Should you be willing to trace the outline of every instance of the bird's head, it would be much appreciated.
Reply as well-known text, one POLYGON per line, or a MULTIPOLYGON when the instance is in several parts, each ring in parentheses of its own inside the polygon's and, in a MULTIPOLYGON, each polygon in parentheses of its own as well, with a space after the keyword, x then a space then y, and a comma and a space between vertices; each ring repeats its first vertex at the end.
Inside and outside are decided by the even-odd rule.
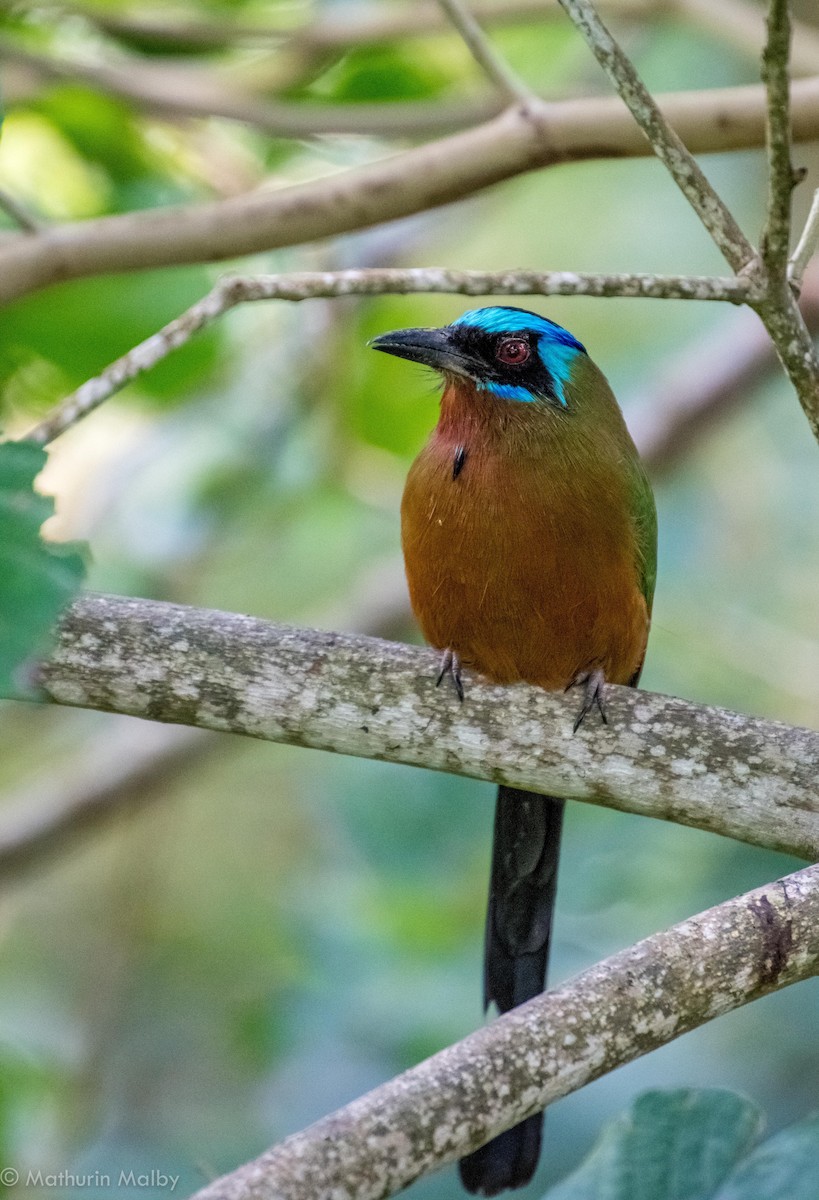
POLYGON ((534 313, 514 307, 493 306, 468 311, 449 325, 439 328, 417 328, 400 330, 378 336, 370 343, 373 348, 434 368, 454 381, 467 380, 477 389, 501 401, 529 403, 539 401, 564 409, 568 403, 565 387, 577 356, 587 354, 583 345, 562 327, 534 313))

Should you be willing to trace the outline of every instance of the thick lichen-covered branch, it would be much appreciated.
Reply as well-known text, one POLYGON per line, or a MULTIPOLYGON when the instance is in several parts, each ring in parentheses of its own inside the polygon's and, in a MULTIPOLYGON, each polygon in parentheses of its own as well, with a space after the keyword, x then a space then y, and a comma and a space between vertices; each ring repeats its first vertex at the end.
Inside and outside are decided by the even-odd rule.
POLYGON ((293 628, 245 616, 148 601, 88 595, 75 602, 62 621, 57 646, 42 671, 44 694, 57 702, 441 770, 671 820, 811 858, 819 857, 819 733, 654 694, 610 687, 608 726, 587 722, 575 736, 571 734, 578 698, 522 685, 497 687, 466 674, 467 699, 462 705, 450 689, 434 687, 439 657, 432 651, 371 638, 293 628))
POLYGON ((569 982, 533 1000, 320 1121, 197 1193, 197 1200, 353 1200, 382 1200, 420 1177, 478 1147, 504 1129, 589 1082, 711 1020, 768 993, 816 974, 819 969, 819 867, 812 867, 709 910, 600 963, 569 982))

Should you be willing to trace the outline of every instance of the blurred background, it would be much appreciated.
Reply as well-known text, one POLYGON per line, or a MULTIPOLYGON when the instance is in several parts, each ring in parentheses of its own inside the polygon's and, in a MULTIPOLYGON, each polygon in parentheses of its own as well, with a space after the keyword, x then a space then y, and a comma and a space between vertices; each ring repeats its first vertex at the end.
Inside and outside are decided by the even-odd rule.
MULTIPOLYGON (((179 1196, 472 1030, 481 1022, 481 949, 493 799, 491 786, 424 771, 229 738, 157 730, 127 719, 6 702, 0 705, 0 848, 19 823, 101 789, 113 815, 90 823, 30 856, 0 858, 0 1160, 24 1171, 157 1171, 180 1176, 179 1196)), ((479 301, 417 296, 246 305, 214 325, 58 441, 40 485, 58 497, 52 536, 89 542, 91 588, 245 612, 288 622, 415 640, 400 564, 398 510, 405 471, 437 417, 434 379, 365 347, 368 337, 399 326, 444 323, 479 301)), ((278 137, 259 121, 161 111, 133 91, 161 79, 178 99, 204 85, 253 104, 418 106, 445 114, 486 103, 486 87, 463 46, 431 8, 409 13, 399 0, 312 4, 185 0, 185 4, 0 3, 5 118, 0 145, 0 187, 43 224, 229 195, 331 173, 414 141, 368 135, 278 137)), ((563 299, 522 301, 573 330, 607 374, 652 469, 660 518, 660 566, 654 623, 643 684, 650 689, 815 727, 819 721, 819 456, 802 413, 749 312, 690 302, 563 299), (682 428, 676 408, 700 399, 707 413, 682 428)), ((233 263, 83 280, 30 296, 4 311, 0 328, 3 427, 17 437, 62 396, 201 297, 227 268, 261 272, 385 265, 722 273, 717 253, 659 164, 641 160, 577 164, 521 177, 459 205, 334 241, 233 263)), ((651 932, 799 866, 795 861, 691 830, 575 804, 568 810, 552 974, 555 982, 651 932)), ((553 1106, 540 1171, 526 1195, 534 1197, 580 1162, 604 1122, 648 1086, 717 1085, 739 1089, 762 1105, 774 1130, 819 1105, 818 985, 809 982, 722 1019, 553 1106)), ((762 10, 748 1, 746 32, 713 0, 708 14, 647 4, 606 10, 650 87, 659 91, 750 83, 758 78, 753 28, 762 10)), ((488 23, 497 46, 542 95, 605 94, 605 79, 566 20, 511 1, 488 23)), ((707 156, 703 166, 753 240, 759 235, 766 193, 763 155, 707 156)), ((448 1200, 462 1195, 453 1168, 414 1186, 416 1200, 448 1200)), ((819 181, 817 146, 796 147, 809 176, 794 198, 798 226, 819 181)), ((819 23, 813 0, 802 2, 801 21, 819 23)))

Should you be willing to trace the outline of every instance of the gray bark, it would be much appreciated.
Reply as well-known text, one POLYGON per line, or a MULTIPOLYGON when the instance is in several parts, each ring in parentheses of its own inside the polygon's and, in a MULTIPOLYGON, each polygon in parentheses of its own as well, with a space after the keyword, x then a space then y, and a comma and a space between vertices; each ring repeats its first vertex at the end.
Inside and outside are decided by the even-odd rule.
POLYGON ((137 599, 85 595, 66 612, 52 657, 41 669, 44 695, 59 703, 114 712, 445 771, 679 822, 812 859, 819 858, 819 733, 651 693, 616 687, 607 688, 609 724, 604 727, 588 719, 574 737, 571 729, 579 699, 522 685, 498 688, 466 672, 466 701, 461 705, 450 686, 434 687, 439 657, 433 651, 372 638, 287 627, 250 617, 137 599))
POLYGON ((819 965, 819 867, 812 867, 709 910, 600 963, 568 983, 533 1000, 320 1121, 197 1193, 196 1200, 379 1200, 400 1190, 419 1176, 456 1159, 560 1097, 716 1017, 761 996, 815 974, 819 965))

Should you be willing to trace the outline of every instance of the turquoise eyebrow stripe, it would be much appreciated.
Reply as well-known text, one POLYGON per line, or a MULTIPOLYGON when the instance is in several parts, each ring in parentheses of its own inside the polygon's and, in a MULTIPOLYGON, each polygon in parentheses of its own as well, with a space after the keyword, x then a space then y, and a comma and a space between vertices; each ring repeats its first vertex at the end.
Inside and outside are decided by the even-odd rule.
POLYGON ((538 398, 527 388, 519 386, 488 381, 477 381, 475 386, 478 391, 488 391, 497 398, 525 402, 533 402, 538 398))
POLYGON ((578 349, 574 346, 563 343, 550 343, 547 350, 543 344, 546 339, 540 338, 538 346, 538 352, 544 364, 551 374, 555 384, 555 389, 559 400, 563 408, 567 406, 564 388, 571 375, 573 362, 579 353, 584 352, 582 348, 578 349))

